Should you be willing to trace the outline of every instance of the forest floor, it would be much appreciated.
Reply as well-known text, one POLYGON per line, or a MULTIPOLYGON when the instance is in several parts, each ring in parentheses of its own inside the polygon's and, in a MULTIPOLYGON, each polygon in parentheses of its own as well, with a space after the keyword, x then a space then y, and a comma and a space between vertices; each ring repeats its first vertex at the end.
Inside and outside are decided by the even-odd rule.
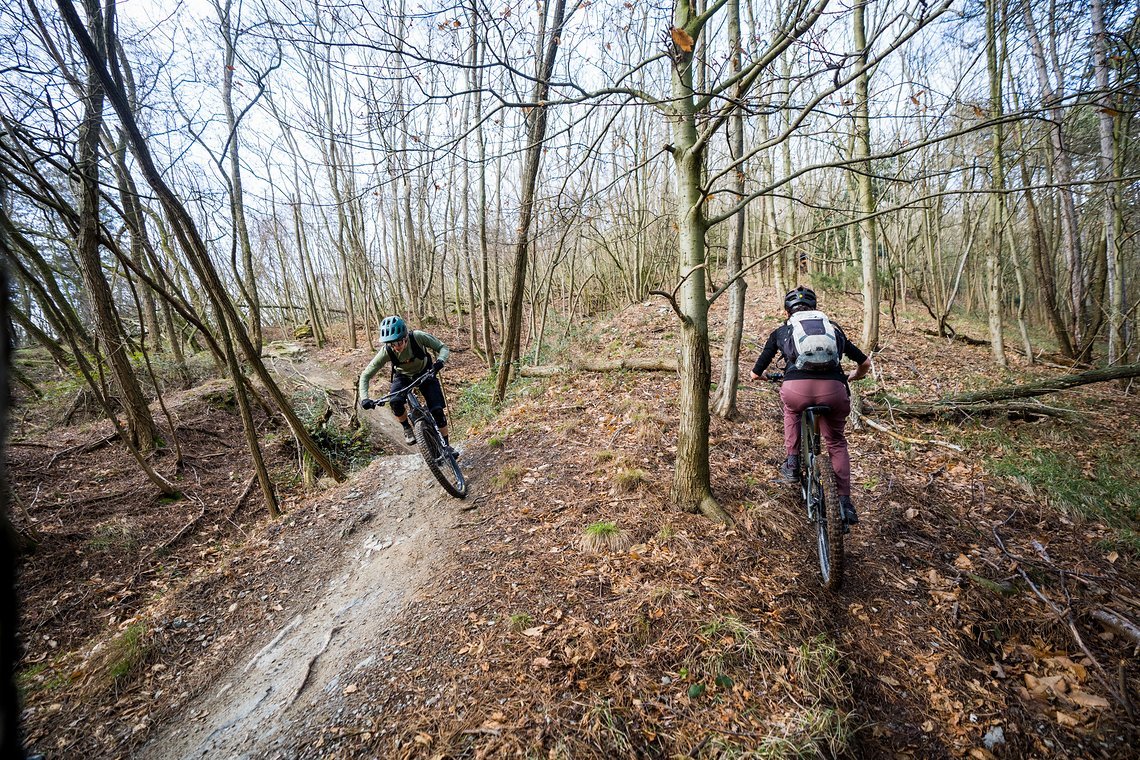
MULTIPOLYGON (((182 500, 163 503, 99 422, 63 424, 61 412, 75 392, 17 406, 9 451, 17 528, 39 541, 21 567, 24 720, 28 750, 50 757, 799 757, 1135 757, 1138 664, 1136 642, 1098 620, 1140 620, 1140 408, 1113 385, 1089 385, 1044 399, 1077 412, 1077 420, 984 418, 938 423, 876 417, 916 445, 867 428, 849 431, 859 523, 846 538, 846 584, 835 594, 820 588, 813 544, 791 487, 773 482, 783 446, 775 388, 764 383, 740 389, 738 420, 713 420, 710 441, 714 491, 736 523, 729 529, 667 505, 677 428, 675 375, 653 372, 572 373, 517 381, 503 409, 492 414, 485 370, 452 328, 429 326, 456 350, 444 379, 472 493, 465 502, 446 497, 411 450, 393 441, 388 411, 362 414, 376 433, 370 440, 334 438, 360 464, 346 483, 300 488, 292 437, 262 416, 263 441, 283 494, 284 518, 269 520, 254 488, 232 397, 218 380, 166 396, 184 456, 182 500), (609 522, 622 532, 614 548, 597 547, 583 536, 609 522)), ((1066 372, 1013 360, 1009 373, 993 371, 987 347, 951 344, 924 333, 926 321, 886 320, 874 378, 856 387, 910 402, 1066 372)), ((312 419, 332 402, 335 422, 348 431, 352 376, 369 360, 369 351, 275 345, 274 367, 312 419)), ((673 355, 678 327, 667 306, 640 303, 575 335, 574 349, 608 357, 673 355)), ((780 314, 753 301, 741 365, 744 375, 780 314)), ((858 322, 854 301, 825 305, 852 334, 858 322)), ((174 469, 169 447, 154 457, 159 469, 174 469)))

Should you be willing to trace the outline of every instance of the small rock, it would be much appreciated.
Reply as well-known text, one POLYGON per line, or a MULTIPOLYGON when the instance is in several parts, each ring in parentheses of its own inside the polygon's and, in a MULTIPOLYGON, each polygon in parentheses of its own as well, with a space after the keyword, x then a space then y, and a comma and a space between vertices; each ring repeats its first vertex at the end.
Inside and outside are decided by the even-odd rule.
POLYGON ((1001 726, 992 726, 983 738, 986 749, 992 751, 994 747, 1005 743, 1004 731, 1001 726))

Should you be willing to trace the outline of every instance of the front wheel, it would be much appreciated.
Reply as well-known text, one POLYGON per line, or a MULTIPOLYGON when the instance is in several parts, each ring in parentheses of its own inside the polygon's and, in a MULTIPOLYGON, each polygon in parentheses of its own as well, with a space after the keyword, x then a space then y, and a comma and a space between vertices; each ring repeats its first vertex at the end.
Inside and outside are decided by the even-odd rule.
POLYGON ((829 590, 838 590, 842 584, 844 566, 843 523, 837 483, 830 457, 822 454, 814 458, 819 470, 812 475, 818 474, 822 493, 822 501, 817 510, 815 518, 822 584, 829 590))
POLYGON ((415 423, 414 430, 420 452, 433 475, 449 494, 460 499, 465 498, 467 491, 466 483, 461 469, 454 455, 447 450, 437 431, 423 418, 415 423))

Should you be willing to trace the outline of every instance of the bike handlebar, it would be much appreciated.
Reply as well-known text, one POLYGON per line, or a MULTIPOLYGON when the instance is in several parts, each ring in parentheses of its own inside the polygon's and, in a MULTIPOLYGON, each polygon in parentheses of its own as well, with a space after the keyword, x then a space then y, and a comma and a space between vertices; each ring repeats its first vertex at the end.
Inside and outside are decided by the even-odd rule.
POLYGON ((388 394, 374 401, 377 407, 381 407, 394 400, 408 396, 415 388, 427 379, 437 376, 430 367, 414 379, 413 381, 399 390, 388 394))

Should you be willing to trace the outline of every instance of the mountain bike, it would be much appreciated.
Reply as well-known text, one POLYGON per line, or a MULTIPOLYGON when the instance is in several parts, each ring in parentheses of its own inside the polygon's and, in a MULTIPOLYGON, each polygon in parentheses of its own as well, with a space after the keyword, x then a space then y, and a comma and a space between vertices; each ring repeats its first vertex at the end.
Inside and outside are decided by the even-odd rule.
POLYGON ((395 400, 403 400, 407 406, 409 419, 412 424, 419 451, 432 474, 450 495, 462 499, 467 496, 467 485, 456 454, 444 441, 433 416, 414 391, 423 381, 436 376, 430 369, 420 375, 405 387, 376 400, 376 406, 382 406, 395 400))
MULTIPOLYGON (((823 404, 806 407, 800 417, 800 466, 798 476, 803 501, 807 511, 808 522, 815 526, 821 578, 823 586, 829 590, 836 590, 842 585, 844 560, 843 536, 849 530, 842 517, 837 481, 829 455, 821 450, 821 437, 819 418, 829 413, 831 409, 823 404)), ((765 373, 764 378, 776 384, 782 383, 784 372, 774 371, 765 373)))

